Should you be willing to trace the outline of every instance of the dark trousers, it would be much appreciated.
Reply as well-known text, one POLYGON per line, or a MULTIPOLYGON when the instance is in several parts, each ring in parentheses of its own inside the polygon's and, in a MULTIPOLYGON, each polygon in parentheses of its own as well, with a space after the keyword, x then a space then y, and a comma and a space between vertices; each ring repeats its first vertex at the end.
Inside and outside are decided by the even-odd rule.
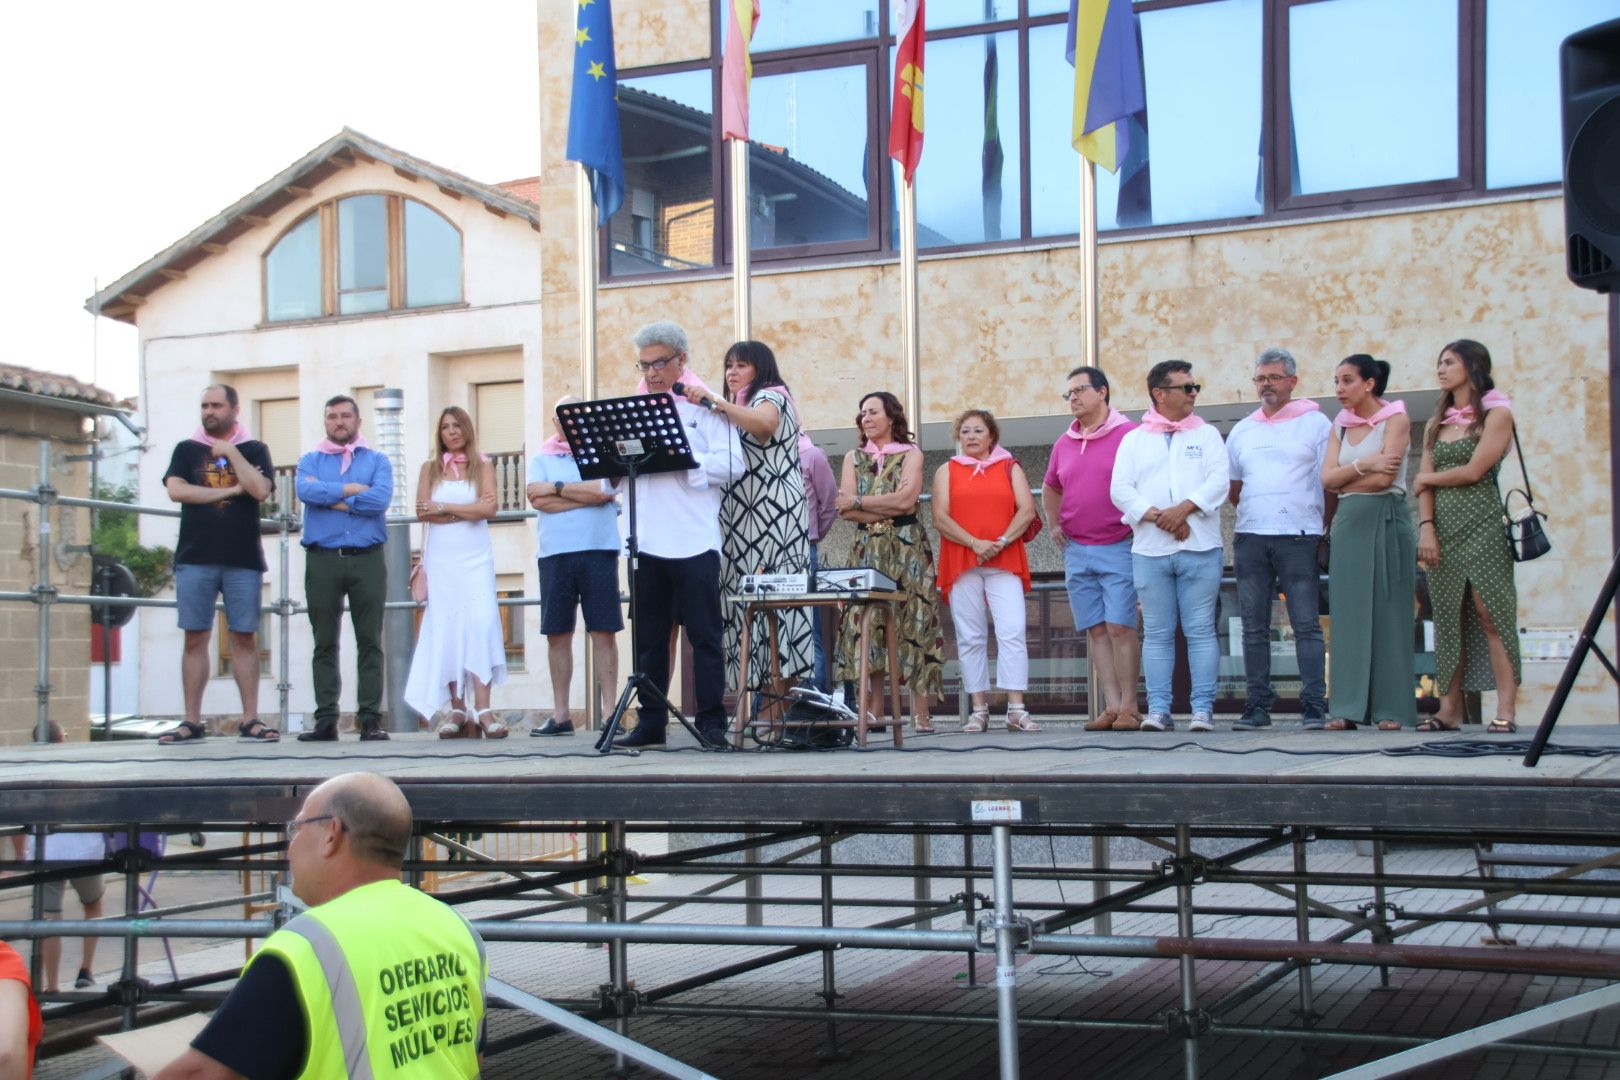
POLYGON ((306 548, 305 596, 314 642, 312 670, 316 701, 315 720, 317 728, 336 725, 342 680, 339 668, 339 645, 343 602, 347 598, 357 646, 357 717, 362 729, 379 726, 383 688, 384 658, 382 638, 387 566, 382 545, 361 555, 343 556, 332 550, 306 548))
POLYGON ((1316 556, 1320 535, 1271 535, 1239 533, 1234 536, 1234 563, 1239 608, 1243 627, 1243 652, 1248 704, 1269 710, 1276 697, 1270 683, 1272 603, 1279 589, 1285 594, 1287 611, 1294 637, 1297 661, 1300 673, 1302 711, 1307 715, 1325 715, 1324 642, 1320 624, 1319 573, 1316 556))
MULTIPOLYGON (((714 550, 688 558, 668 559, 641 554, 636 572, 636 668, 667 694, 671 673, 669 651, 670 631, 677 621, 684 626, 694 654, 695 725, 700 729, 723 730, 727 722, 723 702, 725 680, 720 593, 719 589, 720 555, 714 550)), ((641 696, 637 729, 659 734, 668 726, 667 709, 641 696)))

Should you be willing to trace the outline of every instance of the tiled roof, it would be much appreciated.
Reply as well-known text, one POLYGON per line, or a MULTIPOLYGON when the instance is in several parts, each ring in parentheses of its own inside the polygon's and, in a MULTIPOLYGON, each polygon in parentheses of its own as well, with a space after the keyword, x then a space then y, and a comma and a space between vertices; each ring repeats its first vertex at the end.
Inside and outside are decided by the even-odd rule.
POLYGON ((130 403, 120 400, 111 392, 69 376, 6 364, 0 364, 0 388, 45 397, 84 402, 114 408, 128 408, 130 403))
POLYGON ((492 186, 507 192, 514 197, 539 206, 540 177, 535 176, 499 182, 492 186))

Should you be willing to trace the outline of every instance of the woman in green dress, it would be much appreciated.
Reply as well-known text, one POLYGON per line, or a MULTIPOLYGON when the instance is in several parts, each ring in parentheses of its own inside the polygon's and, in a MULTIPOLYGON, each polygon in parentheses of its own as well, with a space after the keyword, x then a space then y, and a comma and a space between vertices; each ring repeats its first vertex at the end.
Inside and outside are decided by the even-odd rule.
POLYGON ((1502 526, 1502 503, 1495 479, 1513 436, 1514 422, 1507 397, 1494 388, 1489 351, 1481 344, 1464 338, 1443 347, 1435 368, 1442 393, 1425 440, 1420 470, 1413 484, 1420 508, 1418 559, 1427 569, 1435 629, 1436 685, 1443 688, 1440 711, 1419 730, 1456 730, 1463 714, 1463 691, 1497 690, 1496 715, 1487 730, 1498 735, 1516 732, 1516 695, 1521 676, 1513 560, 1502 526))
POLYGON ((1335 370, 1335 394, 1343 407, 1335 420, 1321 472, 1324 487, 1339 497, 1330 533, 1329 588, 1331 627, 1331 672, 1327 730, 1352 730, 1363 724, 1375 724, 1379 730, 1398 730, 1416 725, 1414 654, 1415 539, 1405 493, 1410 426, 1404 403, 1383 400, 1390 372, 1389 363, 1358 353, 1343 360, 1335 370))
MULTIPOLYGON (((931 734, 931 698, 942 693, 943 646, 933 551, 915 512, 922 488, 923 454, 911 441, 903 406, 893 394, 878 391, 862 398, 856 421, 861 445, 844 458, 837 505, 840 517, 856 524, 858 532, 851 554, 852 564, 870 566, 894 579, 905 598, 898 606, 897 640, 901 682, 909 688, 916 732, 931 734)), ((841 621, 836 650, 836 679, 859 679, 859 619, 848 616, 841 621)), ((881 701, 882 676, 887 672, 886 611, 874 617, 869 645, 870 701, 881 701)))

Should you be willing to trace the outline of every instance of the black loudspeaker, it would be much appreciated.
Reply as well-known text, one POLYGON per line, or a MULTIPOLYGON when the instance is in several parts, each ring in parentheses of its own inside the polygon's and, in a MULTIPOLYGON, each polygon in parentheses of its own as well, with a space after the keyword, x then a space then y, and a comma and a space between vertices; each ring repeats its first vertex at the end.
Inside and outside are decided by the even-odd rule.
POLYGON ((1578 31, 1563 42, 1560 53, 1564 186, 1568 276, 1576 285, 1607 294, 1620 285, 1620 23, 1619 19, 1578 31))

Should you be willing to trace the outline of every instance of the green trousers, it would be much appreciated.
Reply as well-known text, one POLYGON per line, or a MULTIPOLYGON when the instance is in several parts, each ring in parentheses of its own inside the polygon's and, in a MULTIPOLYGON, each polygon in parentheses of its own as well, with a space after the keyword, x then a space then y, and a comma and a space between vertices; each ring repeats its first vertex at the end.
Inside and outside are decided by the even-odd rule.
POLYGON ((1416 724, 1414 656, 1416 541, 1405 496, 1398 492, 1341 496, 1331 529, 1330 568, 1331 669, 1329 715, 1362 724, 1393 720, 1409 728, 1416 724))
POLYGON ((316 700, 315 723, 318 728, 336 726, 342 682, 339 666, 339 645, 343 602, 347 599, 357 646, 357 719, 362 729, 379 726, 384 679, 383 622, 386 587, 386 563, 382 544, 361 555, 344 556, 328 549, 306 548, 305 595, 314 642, 312 672, 316 700))

